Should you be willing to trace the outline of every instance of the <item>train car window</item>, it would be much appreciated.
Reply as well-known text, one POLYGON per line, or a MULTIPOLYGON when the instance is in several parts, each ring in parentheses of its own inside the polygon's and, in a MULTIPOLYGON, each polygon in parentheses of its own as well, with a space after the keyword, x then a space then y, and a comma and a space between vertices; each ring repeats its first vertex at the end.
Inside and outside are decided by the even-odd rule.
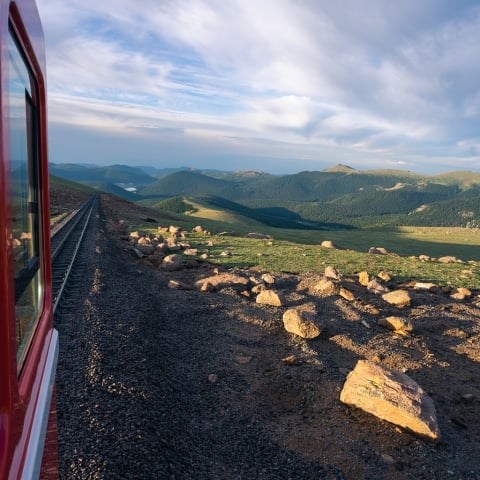
POLYGON ((9 32, 8 47, 9 69, 9 104, 12 210, 12 245, 15 281, 17 360, 19 369, 21 368, 29 343, 39 317, 42 289, 39 261, 39 248, 38 167, 37 131, 38 127, 37 112, 34 101, 35 84, 12 32, 9 32))

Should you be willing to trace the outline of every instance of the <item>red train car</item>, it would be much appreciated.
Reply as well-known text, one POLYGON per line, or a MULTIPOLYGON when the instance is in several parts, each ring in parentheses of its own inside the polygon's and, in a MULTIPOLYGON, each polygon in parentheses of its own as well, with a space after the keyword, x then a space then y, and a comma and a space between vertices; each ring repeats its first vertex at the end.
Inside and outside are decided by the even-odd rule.
POLYGON ((1 136, 0 155, 0 230, 1 234, 0 247, 0 479, 55 478, 57 474, 56 459, 54 380, 58 349, 58 335, 53 326, 50 251, 46 100, 45 56, 42 26, 34 0, 0 0, 0 132, 1 136))

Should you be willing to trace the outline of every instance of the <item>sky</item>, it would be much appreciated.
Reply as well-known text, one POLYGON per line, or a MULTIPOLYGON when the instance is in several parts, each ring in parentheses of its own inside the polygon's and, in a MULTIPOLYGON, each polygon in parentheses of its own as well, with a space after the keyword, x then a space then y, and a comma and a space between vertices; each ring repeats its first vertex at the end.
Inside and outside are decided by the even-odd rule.
POLYGON ((291 173, 303 170, 320 170, 340 162, 359 169, 393 168, 411 170, 421 173, 437 173, 454 170, 480 170, 480 3, 476 0, 404 0, 400 1, 370 0, 36 0, 46 37, 50 160, 56 163, 77 163, 149 165, 161 168, 180 166, 229 170, 261 170, 273 173, 291 173))

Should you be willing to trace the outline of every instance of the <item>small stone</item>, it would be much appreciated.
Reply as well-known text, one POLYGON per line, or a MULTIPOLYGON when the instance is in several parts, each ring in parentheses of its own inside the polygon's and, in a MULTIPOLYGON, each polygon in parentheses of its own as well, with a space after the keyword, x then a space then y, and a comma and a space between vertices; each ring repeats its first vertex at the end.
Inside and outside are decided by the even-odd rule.
POLYGON ((383 255, 387 255, 388 253, 388 252, 385 248, 381 247, 370 247, 368 251, 368 253, 372 254, 383 255))
POLYGON ((378 324, 391 330, 394 330, 394 332, 400 334, 405 335, 413 331, 413 327, 410 320, 401 317, 395 316, 390 316, 385 318, 381 318, 378 320, 378 324))
POLYGON ((165 257, 162 262, 161 266, 164 270, 171 271, 179 270, 182 268, 182 264, 183 260, 181 255, 176 254, 172 254, 165 257))
POLYGON ((183 251, 184 255, 189 256, 196 256, 198 251, 197 249, 192 248, 188 248, 183 251))
POLYGON ((279 307, 285 305, 285 299, 283 295, 273 290, 263 290, 257 295, 256 299, 256 303, 261 304, 279 307))
POLYGON ((267 284, 269 284, 271 285, 275 283, 275 278, 270 273, 266 273, 261 276, 261 280, 267 284))
POLYGON ((200 279, 195 282, 195 286, 201 289, 204 284, 206 283, 210 284, 212 288, 219 290, 226 287, 236 287, 245 288, 249 284, 249 280, 242 276, 226 272, 222 273, 208 277, 200 279))
POLYGON ((282 361, 285 365, 299 365, 301 362, 298 358, 297 356, 293 354, 283 358, 282 361))
POLYGON ((381 270, 377 275, 380 279, 386 282, 388 282, 392 280, 391 276, 388 272, 381 270))
POLYGON ((370 324, 365 320, 363 320, 365 319, 361 320, 361 324, 365 327, 367 328, 371 328, 370 324))
POLYGON ((175 280, 169 280, 167 287, 173 289, 189 290, 192 288, 191 286, 179 281, 175 280))
POLYGON ((322 278, 313 288, 314 293, 327 296, 336 294, 337 290, 337 286, 333 283, 333 281, 326 278, 322 278))
POLYGON ((209 374, 208 377, 208 381, 211 383, 216 383, 218 380, 218 376, 215 374, 209 374))
POLYGON ((448 263, 446 264, 453 263, 462 263, 454 256, 445 256, 438 258, 438 260, 437 261, 441 263, 448 263))
POLYGON ((382 295, 383 300, 390 304, 394 305, 398 307, 405 307, 410 305, 411 301, 410 295, 407 291, 403 290, 396 290, 382 295))
POLYGON ((383 461, 388 464, 393 465, 395 462, 394 458, 391 456, 387 454, 382 453, 380 456, 383 461))
POLYGON ((214 286, 208 281, 206 281, 202 283, 199 290, 201 291, 199 292, 210 292, 214 290, 214 286))
POLYGON ((316 325, 316 315, 309 311, 298 308, 287 309, 283 315, 283 322, 284 326, 287 331, 303 338, 312 339, 318 337, 321 332, 320 328, 316 325))
POLYGON ((389 290, 387 287, 382 284, 375 278, 368 282, 367 287, 368 290, 376 294, 380 294, 388 292, 389 290))
POLYGON ((428 282, 415 282, 413 288, 416 290, 423 290, 432 291, 438 288, 438 285, 428 282))
POLYGON ((336 280, 340 280, 341 279, 341 275, 340 274, 336 268, 332 266, 327 266, 324 271, 324 274, 325 278, 336 280))
POLYGON ((232 255, 231 252, 227 251, 222 251, 220 254, 221 257, 230 257, 232 255))
POLYGON ((200 255, 200 259, 205 260, 207 260, 209 257, 210 256, 206 253, 204 253, 200 255))
POLYGON ((353 301, 355 298, 354 294, 350 291, 347 289, 343 287, 340 287, 339 294, 341 297, 348 301, 353 301))
POLYGON ((361 286, 367 286, 370 280, 370 277, 367 271, 363 271, 358 274, 358 280, 361 286))
POLYGON ((252 287, 251 292, 254 294, 258 294, 262 291, 266 289, 265 285, 261 284, 259 284, 252 287))
POLYGON ((462 397, 461 397, 464 402, 469 403, 473 402, 475 398, 475 395, 471 393, 465 393, 467 394, 463 394, 462 397))
POLYGON ((471 297, 472 293, 469 289, 462 287, 458 287, 450 296, 450 298, 457 300, 463 300, 467 297, 471 297))
POLYGON ((325 240, 321 242, 321 247, 326 248, 332 249, 336 249, 337 248, 335 244, 331 241, 329 240, 325 240))
POLYGON ((423 255, 419 255, 419 260, 424 262, 426 261, 430 261, 431 259, 431 257, 427 255, 421 254, 423 255))
POLYGON ((241 295, 247 298, 249 298, 251 294, 248 290, 244 290, 240 292, 241 295))
POLYGON ((376 307, 370 304, 366 304, 364 308, 367 313, 371 315, 376 316, 380 314, 380 310, 376 307))
POLYGON ((234 359, 237 364, 241 364, 241 365, 249 363, 252 359, 252 356, 238 355, 236 355, 234 359))

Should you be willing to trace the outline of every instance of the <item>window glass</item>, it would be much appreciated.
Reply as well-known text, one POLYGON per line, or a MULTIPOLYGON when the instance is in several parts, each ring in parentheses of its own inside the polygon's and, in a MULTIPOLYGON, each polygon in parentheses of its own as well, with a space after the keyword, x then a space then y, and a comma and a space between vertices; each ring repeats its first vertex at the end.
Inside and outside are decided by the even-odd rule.
POLYGON ((9 111, 12 208, 12 245, 15 281, 17 359, 20 370, 31 337, 38 319, 41 294, 41 287, 39 267, 38 195, 38 177, 36 169, 37 158, 36 111, 32 98, 32 80, 26 65, 11 32, 8 39, 9 74, 9 111))

